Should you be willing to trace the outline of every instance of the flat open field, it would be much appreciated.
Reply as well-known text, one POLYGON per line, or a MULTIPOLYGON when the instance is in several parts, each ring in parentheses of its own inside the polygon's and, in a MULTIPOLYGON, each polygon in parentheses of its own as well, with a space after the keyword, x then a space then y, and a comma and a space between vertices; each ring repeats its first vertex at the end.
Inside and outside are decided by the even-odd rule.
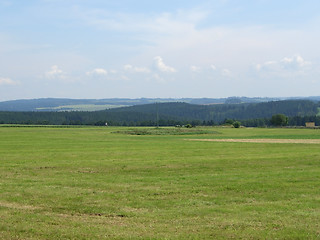
POLYGON ((260 129, 198 128, 188 129, 166 128, 130 128, 96 127, 62 128, 52 127, 0 127, 0 239, 320 239, 320 129, 260 129))

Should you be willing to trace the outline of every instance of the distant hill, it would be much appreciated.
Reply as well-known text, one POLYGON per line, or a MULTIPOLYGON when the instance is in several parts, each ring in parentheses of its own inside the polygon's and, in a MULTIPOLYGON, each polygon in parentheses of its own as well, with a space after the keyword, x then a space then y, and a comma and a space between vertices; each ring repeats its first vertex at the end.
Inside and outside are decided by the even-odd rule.
POLYGON ((236 119, 240 120, 244 119, 263 118, 270 117, 275 114, 280 113, 290 116, 296 116, 317 115, 319 104, 308 100, 286 100, 284 101, 277 101, 258 103, 227 104, 205 105, 199 105, 184 103, 159 103, 144 105, 140 105, 128 107, 105 110, 109 113, 118 113, 122 112, 131 113, 152 114, 154 115, 158 113, 161 116, 171 117, 177 119, 211 121, 219 122, 225 119, 236 119))
MULTIPOLYGON (((115 108, 129 106, 141 105, 155 103, 180 102, 201 105, 230 104, 255 103, 269 102, 274 101, 285 100, 289 98, 258 98, 238 97, 231 97, 227 98, 182 98, 178 99, 174 98, 142 98, 136 99, 122 98, 100 99, 75 99, 53 98, 47 98, 24 100, 16 100, 0 102, 0 111, 96 111, 115 108)), ((290 98, 291 99, 301 99, 315 101, 320 101, 320 97, 309 97, 307 98, 290 98)))
POLYGON ((62 124, 81 125, 105 125, 106 121, 110 125, 155 126, 158 118, 160 125, 170 125, 185 124, 189 122, 194 122, 201 125, 203 122, 220 123, 227 119, 232 119, 241 120, 271 118, 272 115, 281 113, 291 117, 317 116, 319 108, 319 103, 307 100, 287 100, 283 101, 278 101, 255 103, 225 104, 217 104, 201 105, 182 102, 156 103, 116 108, 100 111, 89 112, 79 111, 67 112, 69 111, 57 112, 34 112, 26 111, 24 112, 0 111, 0 123, 21 124, 49 124, 58 125, 62 124))

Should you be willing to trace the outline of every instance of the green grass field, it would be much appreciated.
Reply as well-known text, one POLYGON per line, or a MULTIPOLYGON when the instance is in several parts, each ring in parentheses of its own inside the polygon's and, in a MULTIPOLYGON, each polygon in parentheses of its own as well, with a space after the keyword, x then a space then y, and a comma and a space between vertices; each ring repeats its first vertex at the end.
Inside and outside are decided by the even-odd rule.
POLYGON ((170 128, 130 128, 96 127, 60 128, 54 127, 0 127, 0 239, 320 239, 320 144, 203 142, 199 141, 188 141, 188 139, 320 139, 320 130, 313 129, 195 128, 191 130, 170 128))

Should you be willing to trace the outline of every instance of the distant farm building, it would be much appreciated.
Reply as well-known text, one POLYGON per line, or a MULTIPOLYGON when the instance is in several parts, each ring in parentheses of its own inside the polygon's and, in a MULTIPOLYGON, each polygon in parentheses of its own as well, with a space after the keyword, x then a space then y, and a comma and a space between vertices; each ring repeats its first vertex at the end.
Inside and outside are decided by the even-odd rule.
POLYGON ((315 126, 315 122, 306 122, 306 127, 309 128, 314 128, 315 126))

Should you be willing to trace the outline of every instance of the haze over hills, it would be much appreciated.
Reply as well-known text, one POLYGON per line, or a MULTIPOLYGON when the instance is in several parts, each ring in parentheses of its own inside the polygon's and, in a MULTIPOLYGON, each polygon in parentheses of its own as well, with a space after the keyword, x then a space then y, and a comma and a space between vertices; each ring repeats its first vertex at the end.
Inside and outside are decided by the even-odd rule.
POLYGON ((154 103, 177 102, 181 102, 200 105, 223 104, 258 103, 294 99, 301 99, 313 101, 320 101, 320 96, 316 96, 314 97, 296 97, 286 98, 282 97, 276 98, 263 98, 257 97, 253 98, 245 97, 213 98, 140 98, 136 99, 124 98, 96 99, 78 99, 56 98, 26 99, 6 101, 0 102, 0 111, 96 111, 121 107, 125 107, 139 105, 154 103))

